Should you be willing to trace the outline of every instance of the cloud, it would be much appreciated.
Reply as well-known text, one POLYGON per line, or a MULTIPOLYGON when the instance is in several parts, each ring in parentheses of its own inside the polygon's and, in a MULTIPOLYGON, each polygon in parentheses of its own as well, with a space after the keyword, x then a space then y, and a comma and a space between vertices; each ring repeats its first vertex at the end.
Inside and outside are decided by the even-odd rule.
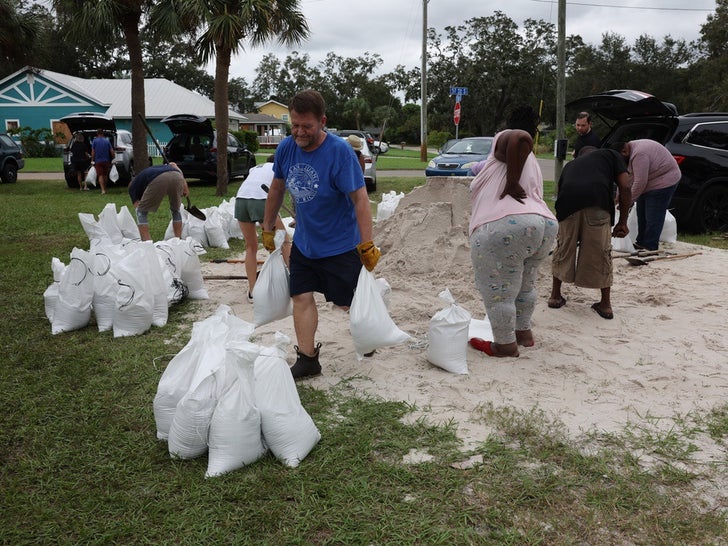
MULTIPOLYGON (((301 6, 311 28, 311 38, 300 46, 292 48, 283 48, 276 45, 246 51, 233 59, 230 77, 244 77, 249 84, 254 81, 256 67, 265 54, 273 52, 281 61, 293 50, 309 54, 312 65, 322 61, 329 51, 343 57, 360 57, 366 52, 379 54, 383 60, 380 72, 389 72, 399 64, 411 68, 420 67, 422 40, 423 0, 302 0, 301 6)), ((694 0, 687 9, 684 0, 639 0, 639 8, 623 7, 634 3, 629 0, 586 0, 566 3, 566 35, 580 34, 586 43, 598 45, 604 32, 620 33, 631 45, 642 33, 651 36, 660 42, 667 35, 689 41, 697 39, 709 13, 715 11, 715 2, 711 0, 694 0)), ((456 26, 471 18, 492 15, 494 5, 521 26, 526 18, 558 24, 558 0, 512 0, 506 3, 485 2, 481 0, 430 0, 427 7, 428 25, 442 35, 446 26, 456 26)))

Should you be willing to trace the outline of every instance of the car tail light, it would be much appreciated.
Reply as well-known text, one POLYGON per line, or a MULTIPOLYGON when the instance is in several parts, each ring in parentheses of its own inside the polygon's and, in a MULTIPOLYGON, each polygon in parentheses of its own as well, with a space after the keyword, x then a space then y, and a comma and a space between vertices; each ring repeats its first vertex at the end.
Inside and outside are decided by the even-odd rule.
POLYGON ((123 147, 115 147, 115 153, 123 153, 127 150, 123 147))
POLYGON ((211 147, 209 151, 212 153, 216 153, 217 152, 217 148, 215 147, 211 147))
POLYGON ((681 155, 673 155, 673 156, 676 161, 678 165, 680 165, 685 161, 686 157, 681 155))
POLYGON ((364 160, 365 163, 369 163, 369 164, 373 163, 373 159, 370 157, 365 157, 364 160))

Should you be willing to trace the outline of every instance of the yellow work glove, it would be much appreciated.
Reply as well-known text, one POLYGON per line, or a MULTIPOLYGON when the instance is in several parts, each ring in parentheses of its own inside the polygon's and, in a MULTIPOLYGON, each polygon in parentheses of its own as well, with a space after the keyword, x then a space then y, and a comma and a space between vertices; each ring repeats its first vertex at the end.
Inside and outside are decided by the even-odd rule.
POLYGON ((262 241, 264 248, 270 252, 273 252, 275 249, 275 243, 274 241, 275 231, 262 231, 262 241))
POLYGON ((366 241, 368 242, 361 243, 356 247, 362 263, 368 271, 372 271, 375 267, 381 255, 379 248, 374 245, 373 241, 366 241))

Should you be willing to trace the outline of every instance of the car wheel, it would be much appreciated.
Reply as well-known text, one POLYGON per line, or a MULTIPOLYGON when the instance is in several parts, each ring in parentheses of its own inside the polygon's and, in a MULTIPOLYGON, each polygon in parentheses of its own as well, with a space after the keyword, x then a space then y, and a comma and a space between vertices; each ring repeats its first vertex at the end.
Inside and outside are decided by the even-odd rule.
POLYGON ((17 180, 18 172, 17 168, 14 164, 10 163, 6 163, 2 169, 2 173, 0 175, 4 183, 15 183, 17 180))
POLYGON ((719 232, 728 231, 728 186, 715 185, 709 188, 701 195, 693 212, 693 227, 700 232, 711 231, 719 232))
POLYGON ((372 151, 373 154, 378 155, 382 152, 381 151, 380 147, 376 146, 373 146, 372 151))

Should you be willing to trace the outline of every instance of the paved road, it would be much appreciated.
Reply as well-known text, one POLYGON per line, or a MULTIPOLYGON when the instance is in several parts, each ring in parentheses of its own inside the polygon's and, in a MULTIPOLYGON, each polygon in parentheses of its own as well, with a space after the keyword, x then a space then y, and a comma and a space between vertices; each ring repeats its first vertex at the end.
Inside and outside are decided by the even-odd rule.
MULTIPOLYGON (((61 180, 65 177, 62 172, 54 173, 42 173, 24 172, 22 169, 18 174, 18 180, 53 180, 57 179, 61 180)), ((377 173, 380 177, 415 177, 422 176, 424 179, 424 170, 378 170, 377 173)), ((555 163, 554 159, 537 159, 542 170, 544 180, 553 180, 555 163)))
MULTIPOLYGON (((382 177, 394 177, 398 176, 407 177, 415 177, 422 176, 424 179, 424 169, 422 170, 377 170, 377 176, 382 177)), ((555 162, 553 159, 538 159, 538 162, 541 168, 544 180, 554 180, 555 162)))

